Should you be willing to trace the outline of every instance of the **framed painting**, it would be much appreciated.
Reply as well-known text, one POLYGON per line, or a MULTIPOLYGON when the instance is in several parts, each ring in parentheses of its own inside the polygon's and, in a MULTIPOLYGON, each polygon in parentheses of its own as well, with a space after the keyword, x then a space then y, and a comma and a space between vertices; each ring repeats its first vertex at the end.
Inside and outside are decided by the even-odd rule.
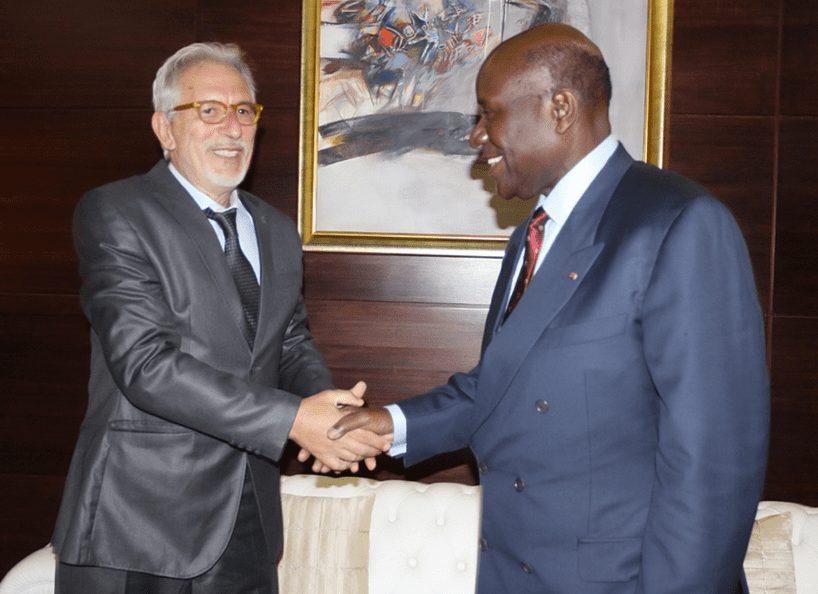
POLYGON ((664 133, 667 114, 673 0, 394 0, 303 0, 299 227, 306 250, 436 253, 500 256, 511 232, 527 215, 534 201, 504 200, 494 193, 493 182, 467 140, 476 121, 475 78, 485 56, 503 40, 541 22, 559 21, 580 29, 601 48, 611 71, 613 94, 610 111, 613 133, 633 155, 661 166, 664 158, 664 133))

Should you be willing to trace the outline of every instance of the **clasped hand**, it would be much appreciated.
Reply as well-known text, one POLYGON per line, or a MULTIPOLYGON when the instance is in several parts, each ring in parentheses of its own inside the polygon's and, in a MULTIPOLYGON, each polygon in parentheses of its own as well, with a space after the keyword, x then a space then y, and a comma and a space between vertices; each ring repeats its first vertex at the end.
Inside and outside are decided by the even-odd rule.
POLYGON ((312 455, 315 459, 312 468, 314 472, 342 471, 349 469, 356 473, 359 468, 359 463, 362 459, 371 471, 376 467, 375 455, 388 451, 391 446, 391 435, 384 436, 365 428, 355 428, 340 433, 332 427, 352 411, 359 410, 365 403, 363 398, 366 388, 365 382, 359 382, 350 390, 326 390, 302 400, 289 437, 302 448, 297 457, 303 463, 312 455))

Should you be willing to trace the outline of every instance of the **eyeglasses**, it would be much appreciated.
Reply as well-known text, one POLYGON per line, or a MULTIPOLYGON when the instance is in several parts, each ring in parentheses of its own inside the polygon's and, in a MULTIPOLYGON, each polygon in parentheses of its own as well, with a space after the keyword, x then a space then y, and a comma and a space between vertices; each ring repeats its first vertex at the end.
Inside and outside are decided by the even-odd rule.
POLYGON ((230 105, 214 100, 207 101, 198 101, 174 107, 172 111, 181 111, 193 108, 197 110, 199 116, 202 121, 208 124, 218 124, 225 120, 230 110, 234 110, 238 123, 243 126, 251 126, 257 123, 263 108, 263 105, 247 102, 230 105))

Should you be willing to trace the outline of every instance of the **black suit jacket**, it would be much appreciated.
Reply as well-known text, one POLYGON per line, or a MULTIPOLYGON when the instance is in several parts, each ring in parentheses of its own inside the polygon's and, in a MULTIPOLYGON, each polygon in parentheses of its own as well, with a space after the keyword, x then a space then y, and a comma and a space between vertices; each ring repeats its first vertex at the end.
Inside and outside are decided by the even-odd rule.
POLYGON ((190 578, 210 569, 226 546, 235 522, 246 469, 251 470, 268 546, 274 559, 281 548, 282 538, 278 466, 301 398, 331 387, 331 376, 309 332, 302 294, 302 256, 300 240, 292 220, 254 196, 240 191, 240 198, 254 219, 261 262, 261 300, 258 329, 253 350, 247 344, 240 300, 218 241, 206 217, 162 161, 148 173, 91 190, 78 204, 74 220, 74 236, 82 280, 82 307, 91 324, 92 352, 89 403, 67 479, 53 543, 61 562, 131 570, 177 578, 190 578))

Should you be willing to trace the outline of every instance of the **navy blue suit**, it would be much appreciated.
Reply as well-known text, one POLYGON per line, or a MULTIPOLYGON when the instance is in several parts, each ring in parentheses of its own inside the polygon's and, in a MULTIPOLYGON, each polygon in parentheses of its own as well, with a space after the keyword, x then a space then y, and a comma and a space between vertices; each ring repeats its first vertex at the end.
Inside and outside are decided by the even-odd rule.
POLYGON ((768 442, 769 394, 763 321, 744 238, 729 211, 699 186, 679 176, 633 160, 621 145, 576 205, 512 316, 502 323, 514 264, 524 244, 524 223, 510 239, 488 314, 480 362, 471 372, 453 375, 447 385, 399 404, 407 419, 407 465, 468 444, 478 460, 484 493, 479 590, 482 594, 515 593, 578 594, 582 593, 723 594, 736 587, 763 484, 768 442))

